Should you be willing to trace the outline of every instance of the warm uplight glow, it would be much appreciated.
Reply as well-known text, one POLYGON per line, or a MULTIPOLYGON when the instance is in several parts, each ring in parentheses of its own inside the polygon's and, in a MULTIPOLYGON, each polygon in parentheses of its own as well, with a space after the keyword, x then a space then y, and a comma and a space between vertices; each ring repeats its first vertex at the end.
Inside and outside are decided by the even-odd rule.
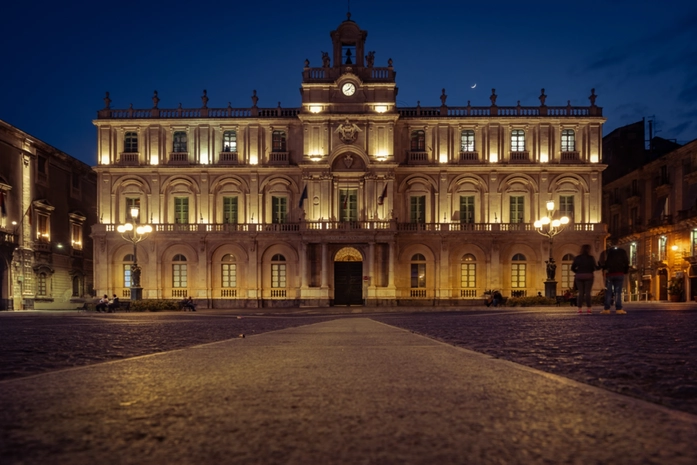
POLYGON ((592 153, 590 157, 591 164, 592 163, 598 163, 599 161, 599 157, 597 153, 592 153))
POLYGON ((153 165, 157 165, 159 164, 159 160, 158 156, 154 155, 152 157, 151 155, 150 164, 153 165))
POLYGON ((378 113, 384 113, 386 112, 388 107, 385 105, 376 105, 375 107, 375 111, 378 113))
POLYGON ((322 107, 318 105, 313 105, 309 107, 310 112, 313 113, 319 113, 322 111, 322 107))
POLYGON ((540 156, 540 161, 541 163, 545 163, 549 162, 549 157, 547 153, 542 153, 540 156))
POLYGON ((441 153, 439 156, 439 162, 442 163, 447 163, 448 161, 448 154, 446 153, 441 153))
POLYGON ((496 153, 491 153, 489 159, 490 162, 493 163, 497 163, 498 161, 498 154, 496 153))
POLYGON ((551 201, 551 200, 546 203, 546 207, 549 212, 553 211, 555 206, 554 201, 551 201))
POLYGON ((109 155, 107 154, 103 154, 101 157, 101 164, 105 165, 109 164, 109 155))
POLYGON ((208 153, 206 152, 202 152, 200 155, 200 163, 203 164, 209 164, 209 160, 208 153))

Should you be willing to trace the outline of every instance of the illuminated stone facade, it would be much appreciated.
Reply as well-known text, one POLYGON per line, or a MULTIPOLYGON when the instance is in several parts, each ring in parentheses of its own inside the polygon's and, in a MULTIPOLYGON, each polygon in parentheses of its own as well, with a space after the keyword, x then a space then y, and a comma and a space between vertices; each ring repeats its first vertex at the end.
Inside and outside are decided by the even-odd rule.
POLYGON ((323 55, 320 68, 305 62, 301 86, 302 102, 298 108, 259 108, 254 90, 251 108, 208 108, 208 96, 204 90, 201 109, 161 109, 155 92, 152 109, 113 110, 108 94, 95 122, 98 134, 98 196, 100 223, 94 227, 97 292, 128 296, 133 247, 116 232, 116 226, 129 220, 128 209, 138 206, 140 223, 150 222, 155 230, 137 249, 144 298, 178 299, 190 295, 209 307, 373 305, 464 305, 481 301, 486 289, 500 289, 504 295, 533 295, 543 292, 550 241, 536 232, 532 222, 546 213, 545 204, 550 199, 573 221, 553 242, 559 289, 569 286, 568 265, 582 243, 591 243, 596 254, 602 249, 607 230, 601 222, 601 165, 602 111, 591 92, 590 106, 546 106, 544 90, 538 107, 498 106, 494 90, 488 106, 448 106, 444 89, 437 107, 398 107, 396 101, 397 89, 392 59, 377 67, 374 53, 365 48, 366 33, 348 18, 332 34, 332 51, 323 55))
POLYGON ((5 310, 78 308, 92 291, 92 244, 88 228, 96 222, 96 174, 89 166, 5 122, 0 120, 0 192, 2 204, 0 211, 0 287, 2 291, 0 309, 5 310))

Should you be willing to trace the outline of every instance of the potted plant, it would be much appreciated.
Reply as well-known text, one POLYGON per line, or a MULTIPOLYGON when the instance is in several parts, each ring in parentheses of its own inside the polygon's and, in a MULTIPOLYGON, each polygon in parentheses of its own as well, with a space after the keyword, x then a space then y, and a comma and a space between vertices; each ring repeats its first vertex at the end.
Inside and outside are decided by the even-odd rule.
POLYGON ((683 291, 683 278, 679 277, 672 277, 669 281, 667 289, 667 292, 669 296, 669 300, 675 302, 680 301, 683 291))

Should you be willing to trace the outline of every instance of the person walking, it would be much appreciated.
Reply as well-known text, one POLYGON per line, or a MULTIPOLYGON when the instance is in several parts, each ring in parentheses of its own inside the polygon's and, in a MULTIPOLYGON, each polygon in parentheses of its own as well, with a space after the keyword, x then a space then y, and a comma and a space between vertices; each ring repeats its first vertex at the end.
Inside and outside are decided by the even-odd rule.
POLYGON ((586 304, 587 314, 592 314, 592 307, 591 292, 594 280, 594 273, 599 267, 594 257, 591 253, 591 247, 588 243, 581 246, 581 251, 574 259, 571 266, 571 271, 575 273, 575 284, 578 291, 576 301, 579 315, 583 313, 582 308, 584 301, 586 304))
POLYGON ((612 246, 608 242, 608 249, 601 254, 600 266, 604 270, 606 290, 605 293, 604 308, 601 314, 610 314, 610 309, 614 297, 615 314, 627 314, 623 309, 622 296, 623 287, 625 276, 629 270, 629 261, 627 253, 624 249, 616 246, 612 246))

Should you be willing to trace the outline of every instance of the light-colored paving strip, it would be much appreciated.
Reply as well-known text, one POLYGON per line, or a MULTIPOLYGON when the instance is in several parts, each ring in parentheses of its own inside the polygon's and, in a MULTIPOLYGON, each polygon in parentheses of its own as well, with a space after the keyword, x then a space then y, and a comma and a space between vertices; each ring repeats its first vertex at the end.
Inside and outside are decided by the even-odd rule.
POLYGON ((452 346, 363 318, 347 318, 148 356, 0 382, 0 455, 3 464, 20 463, 249 464, 332 464, 623 463, 693 463, 697 453, 697 417, 616 394, 452 346))

